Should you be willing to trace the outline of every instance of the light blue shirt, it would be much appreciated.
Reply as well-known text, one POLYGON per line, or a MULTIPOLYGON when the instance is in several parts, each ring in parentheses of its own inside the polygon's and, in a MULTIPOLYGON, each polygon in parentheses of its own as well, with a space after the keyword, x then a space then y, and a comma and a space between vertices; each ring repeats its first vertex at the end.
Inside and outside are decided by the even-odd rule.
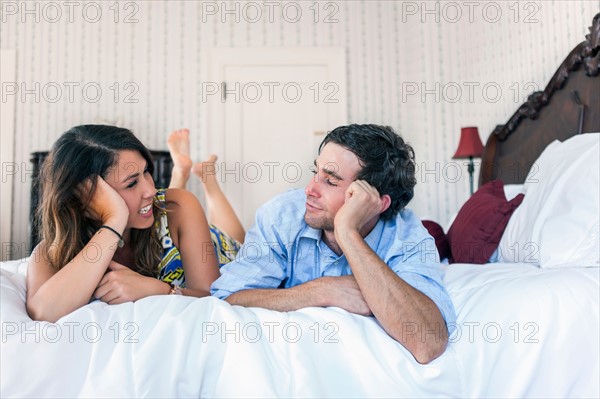
MULTIPOLYGON (((221 268, 221 276, 211 285, 211 295, 223 299, 237 291, 255 289, 289 288, 320 277, 351 275, 352 271, 344 255, 338 256, 321 239, 322 232, 307 225, 304 219, 306 197, 303 190, 291 190, 274 198, 258 209, 254 226, 248 232, 243 245, 234 260, 221 268)), ((434 240, 423 226, 420 219, 410 210, 404 208, 395 218, 385 221, 380 219, 374 228, 365 238, 366 243, 399 277, 435 302, 451 330, 456 321, 452 303, 442 284, 443 273, 434 240)))

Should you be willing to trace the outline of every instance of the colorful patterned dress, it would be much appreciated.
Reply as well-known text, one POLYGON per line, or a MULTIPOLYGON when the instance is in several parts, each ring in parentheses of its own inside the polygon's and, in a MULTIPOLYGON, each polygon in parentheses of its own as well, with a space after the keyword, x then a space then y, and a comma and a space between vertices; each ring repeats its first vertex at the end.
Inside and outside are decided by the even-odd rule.
MULTIPOLYGON (((163 256, 158 268, 158 278, 162 281, 183 287, 185 287, 185 276, 180 253, 178 249, 174 244, 169 231, 165 195, 166 189, 159 189, 156 196, 156 200, 158 204, 162 209, 160 216, 155 225, 163 250, 163 256)), ((217 257, 218 262, 220 267, 234 259, 241 245, 236 241, 225 233, 213 225, 209 225, 211 238, 217 257)))

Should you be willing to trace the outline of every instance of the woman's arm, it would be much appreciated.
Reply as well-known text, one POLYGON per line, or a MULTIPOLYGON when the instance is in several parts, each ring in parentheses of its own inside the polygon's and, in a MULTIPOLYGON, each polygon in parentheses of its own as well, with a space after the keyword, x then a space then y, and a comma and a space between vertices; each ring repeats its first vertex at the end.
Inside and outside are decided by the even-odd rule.
POLYGON ((135 301, 153 295, 165 295, 170 293, 171 289, 170 285, 154 277, 148 277, 132 270, 128 267, 112 260, 108 266, 109 271, 103 276, 97 288, 94 292, 94 296, 98 299, 109 304, 117 304, 135 301))
MULTIPOLYGON (((113 232, 107 229, 99 229, 90 240, 75 257, 57 271, 50 265, 47 256, 47 246, 54 244, 43 241, 37 246, 30 258, 27 277, 27 311, 33 319, 54 322, 65 315, 88 303, 109 265, 118 247, 119 237, 113 232)), ((100 221, 122 235, 126 227, 129 214, 127 206, 122 198, 104 179, 96 176, 96 188, 92 198, 85 210, 89 217, 100 221)), ((91 189, 92 183, 90 178, 83 183, 79 189, 86 191, 91 189)))
MULTIPOLYGON (((87 304, 104 274, 118 246, 118 237, 112 232, 105 229, 100 229, 76 256, 59 270, 55 271, 50 265, 46 256, 46 244, 43 240, 34 250, 29 260, 27 279, 27 311, 32 319, 54 322, 69 313, 87 304)), ((113 222, 114 229, 123 227, 117 227, 117 223, 113 222)), ((111 225, 109 220, 106 225, 111 225)))
POLYGON ((210 286, 220 275, 218 263, 214 247, 212 243, 207 220, 203 209, 197 198, 191 193, 185 190, 177 189, 167 189, 166 196, 168 204, 168 210, 167 214, 170 232, 175 246, 179 249, 186 278, 186 288, 182 290, 184 295, 196 296, 200 297, 210 295, 210 286))

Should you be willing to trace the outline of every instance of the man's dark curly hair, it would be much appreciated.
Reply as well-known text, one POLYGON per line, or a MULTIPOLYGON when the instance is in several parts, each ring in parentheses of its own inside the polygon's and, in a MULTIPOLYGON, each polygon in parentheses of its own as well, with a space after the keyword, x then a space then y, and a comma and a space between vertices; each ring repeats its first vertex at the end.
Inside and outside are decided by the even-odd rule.
POLYGON ((363 125, 353 124, 352 125, 339 127, 328 133, 319 147, 319 154, 327 143, 335 143, 348 149, 358 157, 362 168, 356 179, 364 180, 377 189, 381 196, 387 194, 391 197, 391 205, 380 217, 387 220, 392 218, 407 205, 414 195, 414 188, 416 184, 414 151, 411 146, 402 139, 391 127, 368 124, 363 125))

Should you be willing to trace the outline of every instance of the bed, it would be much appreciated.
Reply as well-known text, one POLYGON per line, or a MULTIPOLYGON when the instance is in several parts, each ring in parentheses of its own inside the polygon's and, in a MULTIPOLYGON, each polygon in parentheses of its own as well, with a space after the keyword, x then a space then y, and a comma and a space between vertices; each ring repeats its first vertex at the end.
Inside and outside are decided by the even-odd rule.
POLYGON ((482 162, 479 191, 462 207, 448 233, 443 235, 453 263, 447 265, 444 282, 457 311, 456 328, 445 353, 428 365, 419 365, 406 349, 385 334, 375 319, 351 314, 337 308, 308 308, 288 313, 234 306, 212 297, 199 299, 177 296, 152 296, 133 303, 112 306, 96 301, 62 318, 57 324, 31 321, 25 310, 26 259, 3 262, 0 269, 2 340, 0 374, 0 397, 470 397, 600 397, 600 277, 598 239, 599 166, 600 118, 600 17, 598 13, 585 41, 572 51, 543 92, 533 94, 504 125, 499 126, 488 138, 482 162))

